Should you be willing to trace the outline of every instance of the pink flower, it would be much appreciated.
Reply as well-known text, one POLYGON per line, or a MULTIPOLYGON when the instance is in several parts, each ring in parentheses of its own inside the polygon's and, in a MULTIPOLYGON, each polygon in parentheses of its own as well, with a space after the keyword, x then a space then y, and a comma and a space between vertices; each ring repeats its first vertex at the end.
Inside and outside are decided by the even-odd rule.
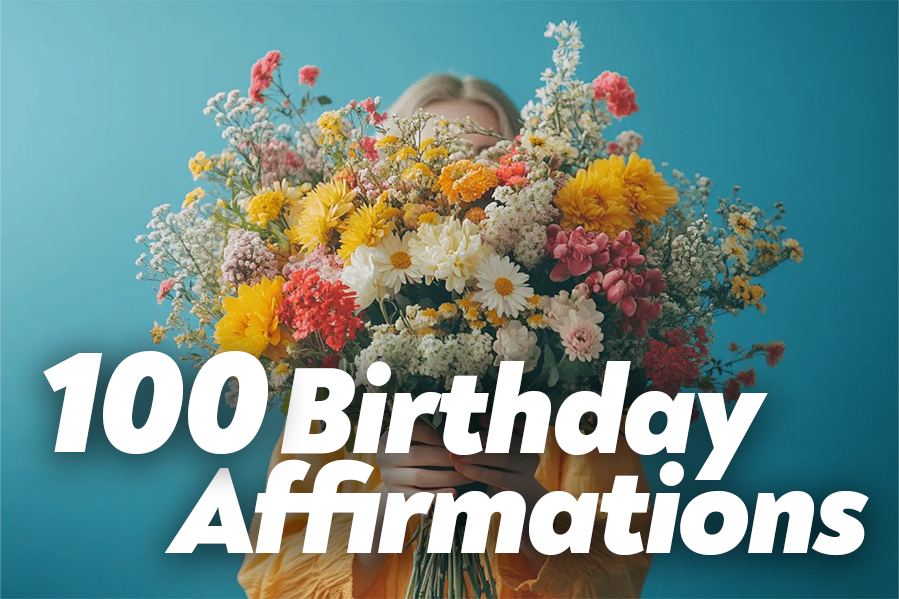
POLYGON ((636 102, 636 93, 629 83, 627 77, 623 77, 616 72, 605 71, 593 81, 594 94, 595 100, 604 99, 607 107, 615 117, 622 118, 630 115, 638 111, 639 107, 636 102))
POLYGON ((588 232, 582 227, 577 227, 573 232, 566 231, 554 224, 547 227, 547 251, 551 256, 559 261, 551 272, 550 277, 555 282, 565 281, 572 276, 580 276, 595 268, 600 268, 606 265, 610 259, 608 247, 608 236, 603 233, 588 232))
POLYGON ((377 140, 373 137, 367 136, 360 141, 360 145, 362 149, 365 153, 368 159, 373 162, 378 159, 378 153, 375 146, 377 140))
POLYGON ((381 113, 374 112, 370 114, 369 119, 370 123, 375 126, 379 125, 388 119, 388 115, 386 111, 381 113))
POLYGON ((251 85, 249 91, 249 95, 252 100, 258 103, 263 103, 265 100, 262 92, 269 88, 273 82, 273 74, 280 64, 282 54, 276 50, 272 50, 254 64, 251 70, 251 85))
POLYGON ((624 314, 621 323, 621 329, 624 334, 634 332, 637 337, 642 338, 646 336, 648 324, 658 318, 662 311, 662 304, 654 302, 644 297, 639 297, 635 299, 636 307, 634 314, 630 315, 624 314))
POLYGON ((781 341, 776 341, 766 345, 766 362, 770 367, 774 367, 778 365, 782 359, 785 351, 785 344, 781 341))
POLYGON ((165 280, 160 283, 159 289, 157 295, 157 300, 158 304, 162 304, 164 299, 172 289, 174 285, 175 280, 170 278, 165 280))
POLYGON ((559 331, 562 343, 565 348, 565 352, 571 362, 577 360, 584 362, 589 362, 598 358, 604 347, 601 342, 603 338, 603 334, 600 328, 596 323, 580 318, 575 311, 571 309, 568 320, 559 331))
POLYGON ((321 72, 318 67, 311 65, 306 65, 299 70, 299 83, 302 85, 306 85, 310 87, 314 87, 321 72))
POLYGON ((377 109, 380 103, 380 97, 373 99, 369 96, 362 104, 363 108, 368 112, 370 124, 377 126, 387 120, 388 116, 387 112, 379 113, 378 114, 377 109))

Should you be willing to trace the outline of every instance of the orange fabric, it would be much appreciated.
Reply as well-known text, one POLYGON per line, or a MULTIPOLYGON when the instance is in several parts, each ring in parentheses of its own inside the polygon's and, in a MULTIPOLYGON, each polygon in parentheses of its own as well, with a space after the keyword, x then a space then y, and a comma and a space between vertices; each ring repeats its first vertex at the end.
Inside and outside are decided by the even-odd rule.
MULTIPOLYGON (((528 578, 529 568, 520 556, 512 554, 491 554, 491 565, 500 599, 543 597, 557 598, 616 597, 639 596, 650 565, 650 556, 644 553, 631 556, 619 556, 610 552, 603 544, 604 514, 598 513, 590 552, 585 554, 564 553, 548 557, 536 578, 528 578)), ((334 514, 328 550, 326 554, 306 554, 302 552, 307 514, 288 514, 280 554, 248 554, 237 577, 249 598, 330 598, 341 599, 353 597, 353 555, 346 552, 352 521, 352 514, 334 514)), ((565 491, 576 497, 585 492, 610 493, 616 475, 639 475, 638 492, 650 492, 639 456, 630 450, 622 438, 615 454, 592 453, 582 456, 570 456, 561 451, 550 428, 546 450, 542 456, 535 478, 549 491, 565 491)), ((374 584, 363 597, 384 599, 405 597, 412 566, 412 547, 403 553, 387 557, 374 584)), ((285 459, 302 459, 313 464, 305 481, 296 482, 292 490, 296 492, 310 492, 315 473, 325 464, 336 459, 355 459, 374 464, 374 456, 339 452, 326 456, 293 456, 280 454, 280 440, 272 457, 271 467, 285 459)), ((381 483, 377 467, 367 484, 346 482, 342 492, 379 491, 381 483)), ((642 534, 645 546, 651 515, 647 514, 634 514, 631 530, 642 534)), ((561 515, 556 524, 560 531, 567 530, 568 524, 561 515)), ((258 516, 254 520, 252 536, 255 542, 258 516)), ((490 538, 495 538, 496 517, 490 538)), ((414 530, 414 519, 410 519, 410 531, 414 530)))

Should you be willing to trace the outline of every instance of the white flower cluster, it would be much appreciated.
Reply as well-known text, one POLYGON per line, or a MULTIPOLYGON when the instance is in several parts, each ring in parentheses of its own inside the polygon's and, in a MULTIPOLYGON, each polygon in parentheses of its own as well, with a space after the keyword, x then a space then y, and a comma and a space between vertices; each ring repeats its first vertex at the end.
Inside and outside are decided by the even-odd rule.
POLYGON ((724 270, 720 248, 709 234, 712 226, 707 215, 703 217, 687 227, 684 233, 676 236, 670 243, 669 266, 665 271, 669 294, 684 298, 690 306, 700 301, 700 291, 704 288, 724 270))
POLYGON ((188 287, 195 296, 219 294, 218 274, 222 263, 223 240, 225 236, 224 226, 210 217, 211 206, 194 202, 178 212, 170 212, 168 203, 153 209, 153 217, 147 225, 151 232, 138 238, 147 245, 150 258, 146 266, 152 275, 153 280, 173 278, 175 294, 188 287))
POLYGON ((559 216, 552 199, 556 189, 553 180, 539 180, 517 191, 512 187, 497 187, 493 195, 494 200, 484 209, 488 217, 483 224, 483 236, 485 243, 491 246, 500 255, 512 253, 519 262, 527 268, 533 268, 545 257, 546 233, 546 226, 559 216))
POLYGON ((433 334, 420 335, 415 329, 405 328, 398 331, 390 325, 378 325, 370 328, 371 342, 355 359, 357 384, 367 384, 365 377, 369 366, 376 361, 384 361, 396 372, 406 376, 421 376, 444 380, 448 390, 455 375, 468 375, 482 378, 493 361, 492 346, 494 340, 489 334, 477 332, 452 334, 441 337, 433 334))
POLYGON ((582 158, 584 162, 591 160, 603 150, 605 144, 602 137, 602 130, 612 122, 612 115, 594 102, 592 86, 577 79, 576 70, 580 60, 580 50, 583 46, 576 22, 570 24, 564 21, 557 25, 550 22, 544 36, 556 38, 558 46, 553 53, 554 69, 546 69, 541 76, 544 86, 536 90, 536 100, 529 101, 521 113, 525 126, 522 138, 522 147, 540 157, 552 155, 573 161, 582 158))

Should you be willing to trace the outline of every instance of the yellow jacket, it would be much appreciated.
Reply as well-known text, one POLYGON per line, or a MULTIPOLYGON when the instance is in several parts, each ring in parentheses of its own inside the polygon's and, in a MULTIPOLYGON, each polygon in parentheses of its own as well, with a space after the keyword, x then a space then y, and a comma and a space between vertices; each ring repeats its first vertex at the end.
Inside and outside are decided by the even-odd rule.
MULTIPOLYGON (((612 597, 631 597, 640 595, 651 560, 649 555, 618 556, 610 552, 603 543, 604 514, 598 513, 590 552, 585 554, 564 553, 548 557, 536 578, 528 577, 529 568, 520 556, 513 554, 491 554, 491 563, 500 599, 540 597, 565 598, 612 597)), ((307 514, 288 514, 280 554, 247 554, 237 578, 250 598, 348 599, 353 597, 353 555, 346 552, 352 520, 352 514, 335 514, 332 521, 328 552, 323 554, 303 554, 307 514)), ((578 498, 582 492, 610 492, 616 475, 639 475, 638 492, 650 492, 639 455, 634 453, 621 437, 616 454, 591 453, 583 456, 573 456, 562 453, 551 430, 535 477, 549 491, 565 491, 578 498)), ((375 583, 363 596, 382 599, 405 597, 412 566, 413 546, 404 552, 388 556, 375 583)), ((294 484, 292 492, 311 492, 315 474, 325 464, 336 459, 357 459, 374 465, 374 454, 352 454, 343 450, 329 455, 295 456, 282 454, 280 439, 272 457, 269 470, 282 460, 302 459, 312 465, 305 479, 294 484)), ((343 484, 342 492, 371 492, 379 490, 381 483, 377 466, 366 484, 348 481, 343 484)), ((634 514, 631 530, 642 534, 645 547, 651 515, 647 514, 634 514)), ((257 516, 253 522, 251 534, 254 544, 259 525, 257 516)), ((497 519, 494 519, 490 538, 495 538, 497 519)), ((412 517, 409 530, 414 530, 417 521, 412 517)), ((566 529, 560 518, 557 522, 561 532, 566 529)))

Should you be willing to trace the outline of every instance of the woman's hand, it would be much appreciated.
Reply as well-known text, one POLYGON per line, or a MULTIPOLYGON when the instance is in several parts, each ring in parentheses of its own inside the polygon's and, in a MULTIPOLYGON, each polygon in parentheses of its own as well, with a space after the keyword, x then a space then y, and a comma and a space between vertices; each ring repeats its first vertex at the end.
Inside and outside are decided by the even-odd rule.
MULTIPOLYGON (((491 454, 483 452, 466 456, 451 454, 457 471, 468 479, 486 484, 495 491, 508 490, 518 492, 525 500, 529 509, 547 492, 536 480, 535 475, 540 459, 539 454, 521 452, 523 422, 515 422, 509 453, 495 453, 491 454)), ((486 447, 487 433, 490 420, 489 416, 483 415, 479 417, 482 446, 486 447)))
MULTIPOLYGON (((525 530, 527 530, 531 512, 538 500, 549 492, 536 480, 535 474, 540 461, 539 454, 521 453, 523 423, 520 421, 515 423, 509 453, 491 454, 483 452, 466 456, 452 455, 457 471, 468 479, 486 484, 494 491, 513 491, 519 493, 526 502, 526 515, 525 530)), ((531 544, 529 535, 522 535, 521 554, 532 568, 531 576, 536 578, 547 557, 539 552, 531 544)), ((482 446, 486 447, 487 434, 490 418, 483 414, 480 419, 482 446)))
POLYGON ((457 494, 455 488, 473 482, 456 469, 455 465, 438 432, 419 419, 413 426, 411 447, 408 453, 385 453, 387 431, 382 435, 376 459, 386 491, 394 493, 403 493, 406 498, 420 491, 457 494))

